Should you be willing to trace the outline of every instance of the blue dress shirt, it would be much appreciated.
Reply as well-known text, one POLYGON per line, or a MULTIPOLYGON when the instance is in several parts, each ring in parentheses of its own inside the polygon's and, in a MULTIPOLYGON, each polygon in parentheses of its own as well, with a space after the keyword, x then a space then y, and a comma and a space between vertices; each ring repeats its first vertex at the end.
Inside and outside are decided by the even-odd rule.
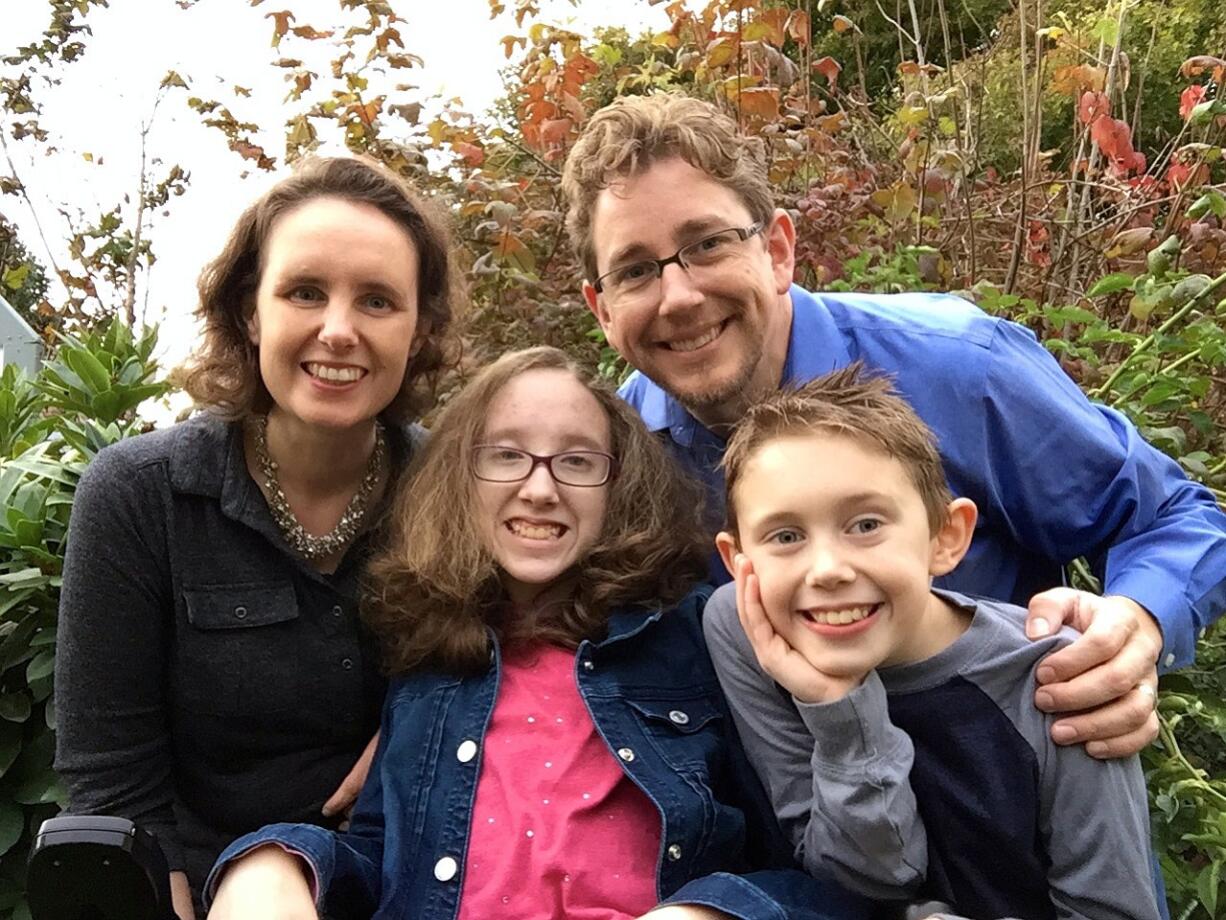
MULTIPOLYGON (((1175 462, 1146 443, 1123 414, 1089 402, 1027 328, 989 316, 958 297, 936 294, 867 295, 811 293, 793 285, 790 292, 793 314, 783 382, 797 385, 856 360, 891 375, 897 388, 936 434, 952 493, 973 499, 981 512, 970 551, 955 572, 936 580, 936 586, 1025 605, 1034 593, 1062 583, 1064 565, 1085 556, 1109 593, 1130 597, 1155 615, 1164 635, 1163 670, 1192 663, 1197 634, 1226 609, 1226 518, 1208 490, 1188 480, 1175 462)), ((715 527, 723 516, 724 482, 719 464, 726 444, 647 377, 635 372, 619 391, 653 430, 663 434, 679 461, 703 479, 710 491, 715 527)), ((716 557, 711 575, 720 582, 730 579, 716 557)))

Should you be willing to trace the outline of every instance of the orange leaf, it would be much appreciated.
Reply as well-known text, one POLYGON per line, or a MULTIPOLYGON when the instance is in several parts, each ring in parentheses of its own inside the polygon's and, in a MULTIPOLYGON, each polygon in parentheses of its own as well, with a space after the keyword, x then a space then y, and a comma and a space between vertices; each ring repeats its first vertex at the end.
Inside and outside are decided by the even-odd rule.
POLYGON ((461 156, 467 165, 475 167, 482 165, 484 158, 484 149, 478 146, 467 142, 457 142, 453 144, 453 150, 461 156))
POLYGON ((1074 95, 1081 91, 1101 92, 1105 88, 1106 74, 1101 68, 1086 64, 1058 68, 1053 72, 1052 87, 1054 92, 1067 95, 1074 95))
POLYGON ((743 88, 739 94, 739 104, 741 112, 745 115, 770 120, 778 115, 779 97, 779 89, 775 87, 743 88))
POLYGON ((526 38, 522 36, 506 35, 500 40, 504 47, 505 58, 510 58, 516 45, 522 48, 526 47, 526 38))
POLYGON ((835 83, 842 67, 836 60, 829 56, 825 56, 813 63, 812 69, 825 77, 831 86, 835 83))
POLYGON ((274 21, 274 32, 272 42, 272 47, 277 47, 283 37, 289 29, 289 23, 295 19, 293 12, 288 10, 266 13, 265 18, 272 18, 274 21))
POLYGON ((859 30, 851 20, 845 16, 836 14, 833 18, 833 29, 836 33, 840 34, 853 30, 858 32, 859 30))
POLYGON ((788 16, 785 26, 786 32, 795 42, 803 47, 809 44, 811 36, 811 25, 810 18, 807 12, 797 8, 788 16))
POLYGON ((1219 68, 1226 68, 1226 60, 1208 55, 1198 55, 1185 60, 1180 68, 1180 73, 1186 78, 1197 76, 1207 70, 1215 70, 1219 68))
POLYGON ((540 126, 540 135, 542 146, 560 146, 564 144, 574 123, 568 117, 543 121, 540 126))

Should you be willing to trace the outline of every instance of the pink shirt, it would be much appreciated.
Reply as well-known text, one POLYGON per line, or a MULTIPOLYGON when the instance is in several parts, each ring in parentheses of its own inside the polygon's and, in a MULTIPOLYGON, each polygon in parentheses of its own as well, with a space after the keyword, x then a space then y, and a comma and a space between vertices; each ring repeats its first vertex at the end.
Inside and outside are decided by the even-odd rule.
POLYGON ((660 844, 661 815, 646 795, 629 779, 596 730, 576 685, 574 652, 552 646, 528 645, 504 650, 501 685, 484 742, 458 920, 486 920, 491 917, 539 920, 624 920, 644 914, 657 904, 655 877, 660 844))

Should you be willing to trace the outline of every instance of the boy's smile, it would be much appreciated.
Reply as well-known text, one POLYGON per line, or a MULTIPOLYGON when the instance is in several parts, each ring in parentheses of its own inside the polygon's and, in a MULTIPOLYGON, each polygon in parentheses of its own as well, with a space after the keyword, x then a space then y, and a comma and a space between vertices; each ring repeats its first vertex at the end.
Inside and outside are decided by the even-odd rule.
POLYGON ((735 491, 740 551, 748 555, 759 582, 763 607, 776 632, 817 669, 832 677, 858 677, 879 666, 920 660, 944 647, 965 629, 966 623, 950 615, 948 607, 930 592, 930 578, 945 566, 939 538, 931 533, 922 497, 901 463, 878 450, 840 433, 815 432, 778 437, 763 444, 747 462, 735 491))

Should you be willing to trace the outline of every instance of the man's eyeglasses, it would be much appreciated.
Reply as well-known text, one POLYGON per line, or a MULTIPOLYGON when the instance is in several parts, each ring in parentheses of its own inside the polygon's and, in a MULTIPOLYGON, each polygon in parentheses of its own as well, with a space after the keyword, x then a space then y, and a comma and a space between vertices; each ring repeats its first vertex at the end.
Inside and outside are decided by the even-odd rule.
POLYGON ((617 462, 612 455, 595 451, 569 451, 547 456, 540 456, 515 448, 496 445, 478 445, 473 448, 472 473, 479 479, 491 482, 506 483, 523 481, 531 475, 537 466, 543 464, 557 483, 571 486, 592 487, 603 485, 617 474, 617 462))
POLYGON ((706 271, 716 268, 739 252, 741 243, 762 231, 762 224, 754 223, 747 227, 722 230, 681 248, 670 257, 662 259, 644 259, 615 268, 597 278, 592 287, 614 303, 634 301, 654 296, 664 268, 670 264, 677 263, 698 281, 706 271))

